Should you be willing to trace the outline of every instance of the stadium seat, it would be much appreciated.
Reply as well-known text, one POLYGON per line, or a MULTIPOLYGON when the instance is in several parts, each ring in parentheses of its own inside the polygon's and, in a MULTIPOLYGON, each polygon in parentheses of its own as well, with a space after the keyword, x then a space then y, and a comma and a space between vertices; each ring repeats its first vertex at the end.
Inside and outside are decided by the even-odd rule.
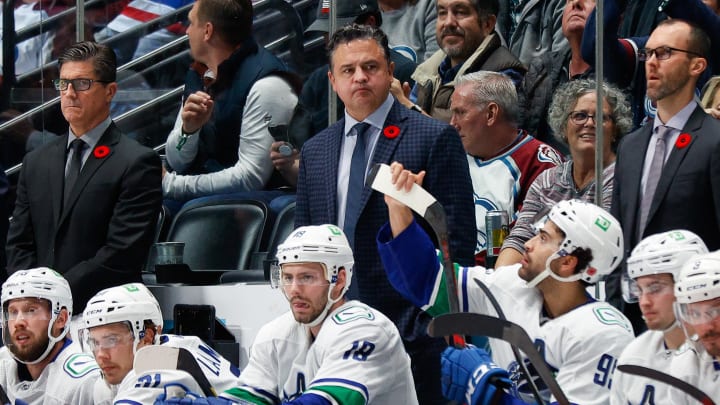
POLYGON ((257 251, 265 225, 268 210, 264 203, 253 200, 226 200, 224 201, 205 201, 199 204, 186 205, 175 217, 168 233, 167 241, 185 242, 183 261, 193 270, 247 270, 252 253, 257 251))
MULTIPOLYGON (((294 228, 295 212, 295 202, 292 202, 278 213, 271 232, 268 243, 268 252, 259 252, 256 257, 261 255, 263 259, 261 264, 263 268, 257 270, 235 271, 227 272, 221 275, 220 280, 221 283, 253 282, 269 280, 269 272, 271 263, 275 260, 275 255, 279 244, 284 241, 294 228)), ((255 263, 256 268, 259 264, 255 263)))

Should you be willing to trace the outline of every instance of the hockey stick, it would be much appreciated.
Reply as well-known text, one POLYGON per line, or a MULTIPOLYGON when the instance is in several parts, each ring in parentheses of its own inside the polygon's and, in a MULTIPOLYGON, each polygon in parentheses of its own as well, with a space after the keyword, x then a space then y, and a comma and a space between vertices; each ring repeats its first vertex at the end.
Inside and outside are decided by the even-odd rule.
MULTIPOLYGON (((459 313, 459 307, 457 282, 454 271, 454 267, 449 250, 448 234, 446 214, 441 204, 428 192, 415 183, 410 191, 398 190, 391 182, 392 173, 389 166, 385 164, 374 164, 367 176, 366 183, 373 189, 396 199, 424 218, 434 231, 438 240, 443 257, 443 270, 446 282, 446 289, 451 313, 459 313)), ((465 338, 460 335, 455 334, 446 336, 452 336, 453 347, 462 348, 466 346, 465 338)))
POLYGON ((569 405, 570 403, 555 379, 552 372, 539 353, 525 330, 518 325, 509 321, 486 315, 474 313, 455 313, 438 316, 431 321, 428 328, 429 335, 434 337, 443 336, 454 333, 466 335, 482 335, 503 340, 517 347, 525 353, 528 359, 560 405, 569 405))
POLYGON ((134 363, 134 370, 136 374, 140 374, 150 370, 157 370, 161 369, 172 370, 178 370, 186 372, 198 383, 203 392, 206 397, 217 397, 216 392, 198 364, 191 352, 183 348, 178 348, 160 345, 151 345, 138 350, 135 356, 134 363))
MULTIPOLYGON (((518 349, 516 345, 511 345, 512 351, 521 370, 526 377, 537 403, 541 405, 545 405, 546 403, 542 397, 518 349)), ((473 279, 476 283, 484 292, 500 319, 507 320, 501 307, 492 293, 486 285, 480 279, 473 279)))
POLYGON ((0 401, 2 404, 3 405, 12 405, 12 403, 7 394, 5 390, 1 385, 0 388, 0 401))
POLYGON ((657 370, 637 365, 624 364, 617 366, 617 369, 625 373, 640 376, 659 381, 675 388, 689 395, 704 405, 716 405, 712 398, 696 387, 682 380, 657 370))

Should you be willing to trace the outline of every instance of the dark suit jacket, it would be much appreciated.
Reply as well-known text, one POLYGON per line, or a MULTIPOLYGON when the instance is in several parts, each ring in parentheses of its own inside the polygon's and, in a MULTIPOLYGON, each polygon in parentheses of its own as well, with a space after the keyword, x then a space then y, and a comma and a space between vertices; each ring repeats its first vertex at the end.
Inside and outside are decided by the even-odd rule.
POLYGON ((129 282, 141 281, 141 270, 149 250, 162 201, 160 158, 155 152, 128 138, 112 123, 88 157, 72 191, 67 207, 62 207, 67 138, 63 136, 25 156, 18 183, 17 198, 7 242, 8 272, 42 266, 53 268, 64 275, 71 287, 75 314, 80 314, 87 302, 99 290, 129 282), (107 156, 98 158, 94 153, 101 144, 110 149, 107 156))
MULTIPOLYGON (((398 161, 413 172, 427 170, 423 186, 436 197, 446 209, 451 237, 451 253, 455 260, 469 264, 473 263, 473 258, 476 234, 472 190, 466 156, 457 132, 449 125, 409 110, 395 101, 387 117, 385 126, 394 125, 400 128, 400 134, 392 140, 380 133, 372 159, 372 164, 398 161)), ((365 186, 361 202, 362 210, 356 227, 354 252, 355 270, 352 283, 358 285, 361 300, 381 311, 394 321, 405 339, 412 339, 419 335, 424 335, 424 330, 412 330, 418 326, 414 320, 419 311, 410 302, 403 299, 390 285, 381 264, 375 241, 377 232, 389 219, 383 195, 365 186)), ((337 179, 338 165, 344 128, 344 118, 309 140, 302 149, 297 191, 296 226, 337 223, 337 179)))
MULTIPOLYGON (((698 106, 680 133, 691 135, 691 143, 681 149, 675 145, 664 167, 653 199, 643 237, 674 229, 687 229, 699 235, 710 250, 720 249, 720 122, 708 115, 698 106)), ((652 133, 652 125, 648 124, 623 138, 619 144, 615 169, 613 196, 611 212, 620 222, 623 228, 626 259, 638 242, 637 231, 641 198, 640 190, 645 156, 652 133)), ((608 299, 613 298, 613 305, 623 307, 618 280, 623 269, 618 269, 612 274, 607 287, 608 299)))

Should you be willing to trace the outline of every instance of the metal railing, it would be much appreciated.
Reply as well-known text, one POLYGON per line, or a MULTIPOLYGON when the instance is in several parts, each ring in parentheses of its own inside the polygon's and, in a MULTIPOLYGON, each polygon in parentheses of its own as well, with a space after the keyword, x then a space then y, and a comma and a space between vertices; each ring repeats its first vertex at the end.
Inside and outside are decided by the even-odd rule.
MULTIPOLYGON (((282 49, 282 45, 287 45, 291 58, 300 67, 304 66, 303 50, 305 46, 303 39, 303 25, 295 7, 302 8, 313 4, 314 0, 302 0, 291 5, 283 0, 262 0, 254 4, 254 10, 257 15, 268 10, 274 10, 279 12, 282 19, 290 24, 290 32, 264 45, 272 52, 282 49)), ((187 36, 185 35, 149 53, 127 63, 118 68, 118 72, 140 69, 145 69, 141 74, 147 73, 147 70, 156 70, 187 55, 187 36), (176 48, 182 49, 169 58, 163 58, 167 53, 175 51, 176 48)), ((100 42, 109 43, 130 38, 143 32, 175 23, 180 18, 184 18, 192 5, 188 5, 171 13, 148 22, 140 24, 122 33, 100 42)), ((135 115, 162 104, 182 93, 183 85, 138 106, 129 111, 113 118, 117 122, 122 122, 135 115)), ((1 132, 58 104, 60 98, 57 96, 1 124, 0 128, 1 132)), ((27 27, 16 34, 16 38, 27 39, 40 32, 36 24, 27 27)), ((275 14, 260 16, 253 25, 260 26, 273 23, 279 16, 275 14)), ((44 21, 46 23, 50 21, 55 24, 74 10, 74 8, 64 11, 44 21)), ((43 69, 55 65, 55 61, 19 77, 18 81, 38 74, 43 69)), ((9 168, 4 172, 9 176, 15 174, 21 169, 22 163, 9 168)), ((323 38, 315 38, 307 43, 313 47, 323 38)), ((91 0, 85 5, 92 5, 104 0, 91 0)))

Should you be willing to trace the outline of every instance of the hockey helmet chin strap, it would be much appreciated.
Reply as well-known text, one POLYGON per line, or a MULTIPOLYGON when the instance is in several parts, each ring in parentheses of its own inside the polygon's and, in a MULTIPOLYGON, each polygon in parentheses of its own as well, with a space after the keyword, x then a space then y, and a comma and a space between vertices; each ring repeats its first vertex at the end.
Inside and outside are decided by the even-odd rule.
POLYGON ((552 261, 558 258, 564 257, 569 255, 566 250, 560 249, 554 253, 546 260, 545 269, 534 278, 525 285, 531 288, 535 287, 541 282, 549 276, 559 281, 564 282, 572 282, 577 281, 581 279, 582 275, 581 273, 576 273, 569 277, 562 277, 558 275, 551 270, 550 265, 552 261))
POLYGON ((310 322, 305 324, 309 327, 312 328, 321 324, 326 318, 328 314, 330 308, 338 301, 343 298, 344 294, 342 291, 338 297, 334 299, 332 297, 332 292, 333 288, 336 284, 332 283, 334 284, 330 284, 330 287, 328 291, 328 299, 324 309, 314 320, 310 322))

